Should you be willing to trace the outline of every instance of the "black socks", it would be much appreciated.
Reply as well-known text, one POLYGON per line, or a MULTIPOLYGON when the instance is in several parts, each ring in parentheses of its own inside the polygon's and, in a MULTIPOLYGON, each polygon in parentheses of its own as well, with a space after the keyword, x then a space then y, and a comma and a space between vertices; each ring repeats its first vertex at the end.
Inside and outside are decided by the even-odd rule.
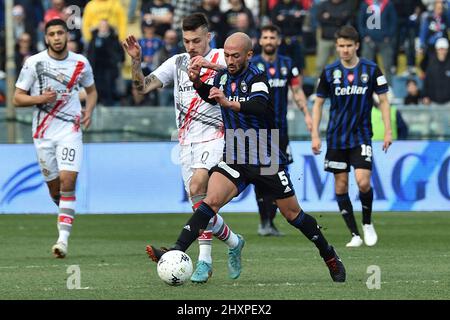
POLYGON ((365 224, 371 224, 372 205, 373 201, 373 189, 371 188, 368 192, 364 193, 360 192, 359 195, 362 206, 362 223, 365 224))
POLYGON ((333 251, 329 245, 327 241, 320 230, 315 218, 303 212, 303 209, 294 220, 288 222, 292 225, 298 229, 311 241, 312 241, 319 250, 320 254, 326 261, 332 258, 334 255, 333 251))
POLYGON ((338 195, 336 193, 337 204, 338 202, 339 209, 346 224, 352 235, 359 235, 359 232, 356 223, 353 211, 352 203, 351 202, 348 193, 344 193, 346 194, 338 195))
POLYGON ((206 203, 202 202, 201 204, 195 211, 184 227, 179 236, 173 249, 180 250, 184 252, 188 249, 191 244, 197 239, 206 228, 211 218, 214 217, 215 213, 206 203))

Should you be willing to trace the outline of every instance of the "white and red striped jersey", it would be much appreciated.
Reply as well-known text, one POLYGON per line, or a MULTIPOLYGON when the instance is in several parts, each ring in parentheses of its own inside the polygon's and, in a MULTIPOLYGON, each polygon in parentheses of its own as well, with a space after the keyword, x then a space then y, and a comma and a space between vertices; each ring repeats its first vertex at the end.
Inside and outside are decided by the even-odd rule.
MULTIPOLYGON (((220 106, 218 105, 212 105, 202 100, 193 87, 193 83, 189 80, 188 73, 190 58, 189 53, 182 53, 174 56, 167 60, 152 73, 155 76, 166 86, 173 83, 174 87, 174 97, 179 143, 185 145, 192 143, 204 142, 223 137, 224 132, 220 106)), ((223 49, 212 49, 203 57, 213 63, 225 66, 225 62, 223 49)), ((206 83, 212 84, 216 71, 209 69, 203 68, 200 74, 201 80, 206 83)))
POLYGON ((70 52, 64 60, 57 60, 49 56, 47 49, 28 58, 25 62, 18 79, 16 83, 16 87, 30 92, 31 96, 41 95, 45 89, 52 88, 57 94, 57 98, 54 103, 42 105, 37 105, 33 117, 33 138, 38 139, 52 137, 64 131, 70 130, 76 132, 80 130, 81 107, 79 96, 80 86, 84 87, 88 87, 94 84, 93 72, 88 60, 82 55, 70 52))

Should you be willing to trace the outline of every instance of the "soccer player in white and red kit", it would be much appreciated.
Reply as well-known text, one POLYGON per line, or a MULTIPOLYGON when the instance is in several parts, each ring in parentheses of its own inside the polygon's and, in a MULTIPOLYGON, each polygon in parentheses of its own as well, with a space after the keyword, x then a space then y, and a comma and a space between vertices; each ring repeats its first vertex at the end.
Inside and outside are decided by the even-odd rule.
POLYGON ((77 176, 80 169, 83 156, 83 152, 81 124, 87 129, 91 122, 91 115, 97 100, 97 93, 94 81, 92 69, 88 61, 84 56, 71 52, 67 49, 68 35, 68 29, 66 23, 59 18, 48 21, 45 27, 45 39, 48 49, 29 57, 22 68, 16 86, 13 102, 17 107, 35 106, 32 127, 33 138, 41 171, 47 183, 52 199, 59 207, 59 213, 57 223, 59 234, 56 244, 52 248, 53 254, 58 258, 64 258, 67 254, 68 242, 74 218, 76 198, 75 189, 77 176), (85 87, 86 95, 86 108, 82 110, 79 93, 81 87, 85 87))
MULTIPOLYGON (((211 49, 209 45, 211 35, 208 30, 208 22, 206 16, 200 13, 195 13, 184 18, 182 24, 183 42, 187 52, 175 55, 166 61, 148 76, 144 77, 141 68, 141 49, 134 36, 129 36, 123 43, 124 50, 132 57, 132 73, 133 83, 142 94, 173 83, 176 117, 180 150, 179 154, 185 188, 190 197, 194 210, 198 208, 206 195, 209 169, 219 163, 223 155, 224 141, 224 131, 220 107, 212 105, 202 100, 193 87, 193 83, 189 80, 188 69, 192 58, 199 64, 203 66, 201 74, 202 81, 211 84, 218 69, 225 68, 225 62, 223 49, 211 49)), ((228 262, 229 276, 234 279, 240 276, 241 268, 241 250, 245 243, 243 237, 236 234, 226 225, 221 216, 217 215, 210 222, 207 228, 199 238, 199 260, 190 281, 201 283, 206 282, 212 273, 211 243, 213 234, 229 246, 229 257, 228 262)))

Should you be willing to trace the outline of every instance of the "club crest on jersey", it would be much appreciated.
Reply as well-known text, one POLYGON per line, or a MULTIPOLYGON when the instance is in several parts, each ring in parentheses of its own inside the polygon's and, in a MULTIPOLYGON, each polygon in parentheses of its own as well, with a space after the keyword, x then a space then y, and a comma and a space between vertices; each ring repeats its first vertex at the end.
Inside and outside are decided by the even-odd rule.
POLYGON ((248 91, 248 87, 246 83, 244 82, 246 81, 242 81, 240 85, 240 91, 241 89, 242 93, 246 93, 248 91))
POLYGON ((232 92, 234 92, 236 88, 236 83, 234 82, 231 83, 231 88, 232 92))
POLYGON ((222 85, 226 84, 227 80, 227 74, 223 74, 220 79, 220 83, 218 84, 222 85))
POLYGON ((367 73, 363 73, 360 78, 362 83, 367 83, 369 80, 369 75, 367 73))
POLYGON ((61 73, 60 73, 56 76, 56 80, 60 82, 63 82, 65 78, 65 75, 61 73))
POLYGON ((269 74, 270 72, 271 76, 274 76, 276 72, 275 68, 274 67, 270 67, 269 70, 269 74))
POLYGON ((265 71, 265 67, 263 63, 258 63, 257 66, 258 69, 262 71, 265 71))
POLYGON ((347 78, 349 82, 353 82, 354 78, 355 78, 353 73, 349 73, 347 76, 347 78))
POLYGON ((333 71, 333 84, 339 84, 341 83, 340 79, 342 76, 342 72, 338 69, 337 69, 333 71))
POLYGON ((280 70, 280 71, 283 76, 286 76, 287 74, 287 68, 286 67, 282 67, 280 70))

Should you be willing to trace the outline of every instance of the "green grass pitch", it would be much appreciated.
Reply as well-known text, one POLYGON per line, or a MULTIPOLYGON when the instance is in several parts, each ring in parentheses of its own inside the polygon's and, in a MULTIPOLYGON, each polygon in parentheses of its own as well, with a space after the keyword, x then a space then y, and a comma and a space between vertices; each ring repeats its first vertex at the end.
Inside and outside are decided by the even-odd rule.
MULTIPOLYGON (((235 231, 244 235, 246 243, 243 253, 243 269, 240 279, 230 280, 227 274, 227 249, 217 238, 213 242, 214 274, 207 284, 195 285, 190 282, 180 287, 169 287, 157 277, 156 266, 145 255, 145 245, 149 243, 156 245, 172 245, 189 216, 185 214, 111 215, 80 215, 76 217, 69 247, 69 256, 61 260, 52 257, 50 249, 57 237, 55 215, 0 215, 0 299, 134 299, 167 300, 208 299, 231 300, 372 299, 450 299, 450 212, 434 212, 430 213, 374 213, 374 219, 380 242, 374 247, 344 248, 349 236, 341 216, 335 213, 314 214, 328 239, 336 248, 347 268, 347 282, 343 284, 333 283, 315 247, 278 215, 276 221, 280 230, 286 233, 286 237, 274 238, 263 238, 256 235, 258 219, 257 214, 223 214, 224 218, 235 231), (371 275, 366 271, 372 265, 379 266, 381 273, 381 289, 368 289, 366 282, 371 275), (80 272, 80 289, 69 290, 67 286, 68 268, 72 265, 78 265, 80 272)), ((195 242, 188 251, 193 260, 197 260, 198 248, 195 242)), ((355 216, 360 222, 360 213, 355 216)))

